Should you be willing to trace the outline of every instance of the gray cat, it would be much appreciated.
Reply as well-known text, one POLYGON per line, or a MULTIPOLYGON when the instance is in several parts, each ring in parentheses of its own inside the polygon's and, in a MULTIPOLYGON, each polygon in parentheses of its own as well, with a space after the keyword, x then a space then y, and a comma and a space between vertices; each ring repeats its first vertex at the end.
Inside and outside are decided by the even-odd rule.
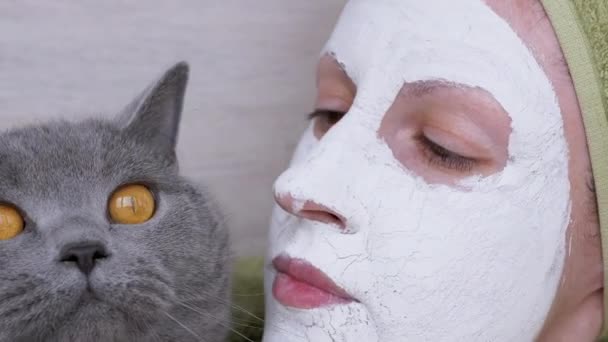
POLYGON ((229 322, 229 297, 228 234, 216 209, 205 194, 178 174, 175 146, 189 69, 187 63, 178 63, 148 88, 114 120, 93 119, 79 123, 57 122, 11 130, 0 135, 0 203, 14 207, 24 219, 23 231, 13 238, 0 240, 0 342, 139 341, 224 341, 229 322), (129 184, 139 185, 148 190, 155 205, 154 214, 145 222, 130 224, 114 221, 108 208, 115 191, 129 184))

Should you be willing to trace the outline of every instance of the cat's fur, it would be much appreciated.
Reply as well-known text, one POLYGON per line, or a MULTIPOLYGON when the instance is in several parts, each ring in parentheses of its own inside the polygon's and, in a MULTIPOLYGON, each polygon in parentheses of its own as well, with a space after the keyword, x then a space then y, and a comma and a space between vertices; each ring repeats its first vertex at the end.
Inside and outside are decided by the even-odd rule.
POLYGON ((12 240, 0 241, 0 342, 141 341, 223 341, 229 321, 229 297, 228 234, 217 211, 203 192, 178 174, 175 145, 188 74, 188 64, 178 63, 138 97, 117 119, 107 120, 93 119, 78 123, 58 122, 15 129, 0 135, 0 201, 13 204, 21 210, 26 220, 25 232, 12 240), (140 225, 120 225, 111 223, 107 209, 108 198, 117 187, 131 183, 146 184, 156 195, 157 209, 152 219, 140 225), (60 252, 66 245, 93 242, 103 245, 109 256, 98 260, 91 274, 87 277, 71 262, 60 262, 60 252))

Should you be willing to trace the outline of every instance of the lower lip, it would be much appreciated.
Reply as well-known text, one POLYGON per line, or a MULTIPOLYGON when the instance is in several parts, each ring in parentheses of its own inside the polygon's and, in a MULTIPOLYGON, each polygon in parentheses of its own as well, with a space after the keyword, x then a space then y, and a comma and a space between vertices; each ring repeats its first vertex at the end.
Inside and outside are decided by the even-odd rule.
MULTIPOLYGON (((348 304, 354 301, 349 298, 345 298, 322 289, 305 282, 299 280, 285 273, 278 272, 275 277, 272 290, 274 298, 284 306, 300 309, 313 309, 327 306, 348 304)), ((315 272, 311 272, 308 277, 315 277, 315 272)), ((327 279, 318 279, 317 281, 327 282, 327 279)))

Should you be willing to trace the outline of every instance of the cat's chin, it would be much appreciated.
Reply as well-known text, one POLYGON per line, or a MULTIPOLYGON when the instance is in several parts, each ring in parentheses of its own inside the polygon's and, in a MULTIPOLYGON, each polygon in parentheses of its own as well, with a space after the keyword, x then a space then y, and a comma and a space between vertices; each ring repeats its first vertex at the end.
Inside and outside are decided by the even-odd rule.
POLYGON ((152 318, 156 315, 143 315, 132 312, 126 312, 115 306, 99 298, 97 294, 88 290, 83 293, 75 306, 68 316, 64 317, 61 324, 55 332, 53 341, 76 341, 72 338, 77 335, 79 341, 107 341, 140 341, 145 336, 150 333, 149 327, 158 324, 158 318, 152 318), (91 338, 81 339, 87 336, 91 338))
POLYGON ((87 288, 81 295, 74 309, 73 314, 75 319, 83 320, 94 319, 103 315, 103 317, 127 324, 142 324, 151 322, 157 319, 160 313, 159 309, 164 306, 159 303, 151 303, 153 302, 143 303, 144 300, 138 303, 139 305, 129 305, 130 301, 133 304, 134 298, 129 298, 124 301, 117 300, 117 298, 107 298, 103 292, 97 292, 87 288), (147 310, 140 310, 146 304, 147 310))

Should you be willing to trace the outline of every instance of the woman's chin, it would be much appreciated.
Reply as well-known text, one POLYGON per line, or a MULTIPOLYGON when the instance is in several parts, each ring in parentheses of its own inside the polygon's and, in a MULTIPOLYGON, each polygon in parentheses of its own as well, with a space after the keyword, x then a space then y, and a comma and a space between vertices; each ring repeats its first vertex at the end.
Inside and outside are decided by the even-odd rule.
POLYGON ((380 341, 375 324, 365 307, 360 303, 356 302, 344 303, 340 305, 328 305, 317 308, 301 309, 285 306, 270 295, 267 305, 266 321, 264 342, 280 342, 313 341, 318 342, 333 341, 338 342, 361 341, 371 342, 380 341))

